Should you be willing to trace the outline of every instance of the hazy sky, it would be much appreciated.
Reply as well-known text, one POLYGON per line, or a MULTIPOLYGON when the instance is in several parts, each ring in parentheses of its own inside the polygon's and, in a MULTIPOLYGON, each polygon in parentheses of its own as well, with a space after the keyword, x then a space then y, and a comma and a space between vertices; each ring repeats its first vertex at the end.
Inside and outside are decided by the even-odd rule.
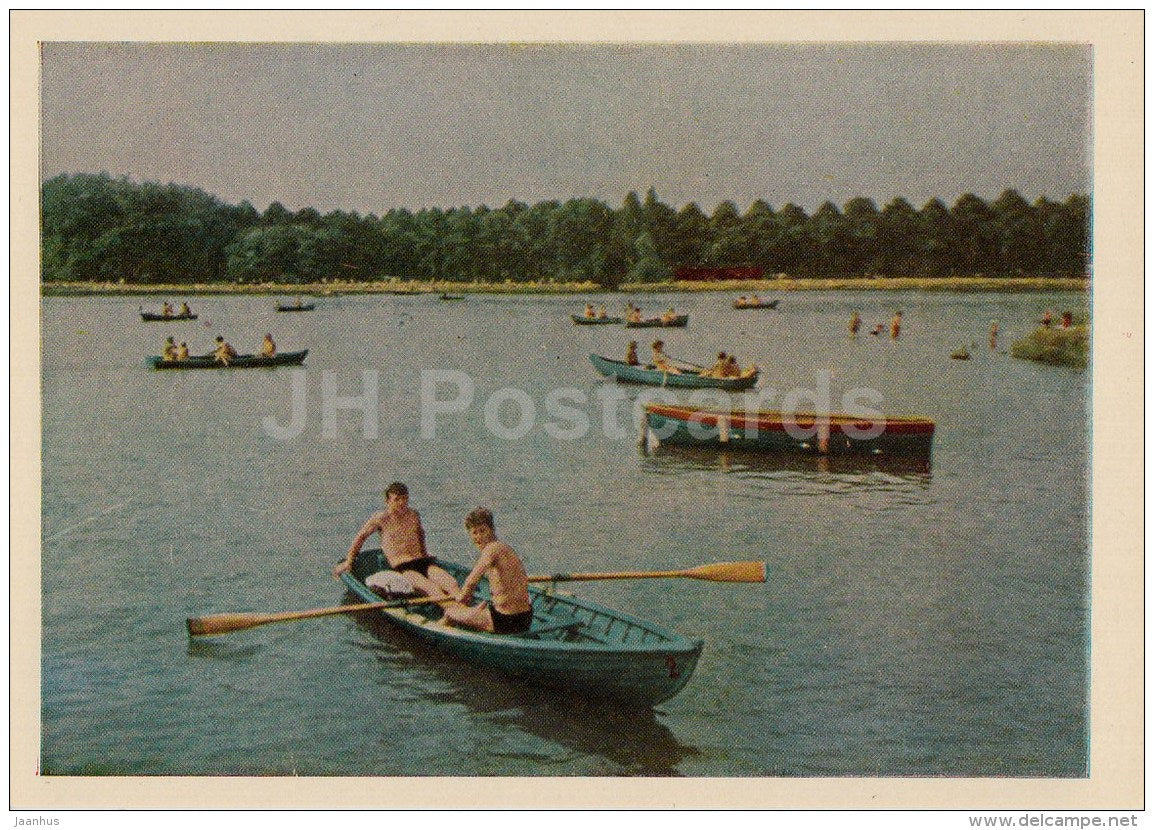
POLYGON ((513 198, 529 203, 591 195, 617 208, 627 193, 654 187, 662 201, 678 207, 694 200, 707 213, 725 199, 743 209, 760 197, 777 209, 790 200, 811 211, 827 199, 841 206, 855 195, 871 198, 880 206, 900 195, 918 207, 935 196, 950 204, 967 191, 989 200, 1014 187, 1028 200, 1090 192, 1091 49, 1072 45, 530 45, 269 45, 45 43, 42 50, 42 178, 85 171, 200 187, 231 204, 247 199, 262 211, 274 199, 288 207, 382 213, 392 207, 500 206, 513 198))

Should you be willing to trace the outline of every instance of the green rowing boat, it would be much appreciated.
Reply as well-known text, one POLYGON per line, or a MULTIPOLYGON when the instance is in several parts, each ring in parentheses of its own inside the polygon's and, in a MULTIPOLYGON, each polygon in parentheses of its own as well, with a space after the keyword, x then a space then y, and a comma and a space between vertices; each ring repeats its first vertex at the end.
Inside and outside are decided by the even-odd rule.
POLYGON ((612 360, 595 354, 590 354, 590 360, 598 372, 608 377, 613 377, 619 382, 678 388, 714 388, 729 391, 745 391, 756 385, 759 377, 758 372, 738 377, 721 377, 702 376, 699 370, 687 368, 676 374, 667 373, 648 365, 640 365, 634 366, 621 361, 612 360))
POLYGON ((149 322, 164 322, 183 321, 198 320, 198 315, 193 313, 183 314, 173 314, 167 315, 140 311, 142 321, 149 322))
MULTIPOLYGON (((415 605, 378 609, 388 620, 444 652, 476 664, 540 686, 568 690, 591 698, 608 699, 634 706, 651 707, 673 697, 687 684, 696 666, 704 642, 585 600, 530 586, 534 618, 530 630, 522 634, 493 634, 446 626, 440 620, 442 613, 437 605, 415 605)), ((340 575, 349 590, 366 603, 382 599, 364 581, 372 574, 387 568, 380 549, 363 550, 355 559, 352 571, 340 575)), ((462 583, 470 570, 454 563, 437 562, 462 583)), ((476 600, 488 600, 488 587, 484 579, 476 593, 476 600)))
POLYGON ((271 357, 264 357, 260 355, 242 354, 230 360, 227 366, 216 360, 212 354, 195 356, 182 360, 168 360, 161 356, 151 356, 145 360, 152 369, 165 370, 242 368, 259 368, 302 364, 308 353, 308 349, 299 351, 279 353, 271 357))

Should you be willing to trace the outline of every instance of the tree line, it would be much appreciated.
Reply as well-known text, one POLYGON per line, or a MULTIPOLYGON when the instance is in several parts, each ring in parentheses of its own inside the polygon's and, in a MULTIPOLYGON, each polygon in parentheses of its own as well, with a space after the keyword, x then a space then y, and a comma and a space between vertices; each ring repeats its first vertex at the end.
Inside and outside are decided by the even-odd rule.
POLYGON ((1031 204, 1010 188, 991 203, 967 193, 949 207, 937 198, 916 209, 904 198, 895 198, 879 210, 871 198, 855 197, 840 208, 828 200, 811 215, 791 203, 777 209, 758 199, 743 214, 732 201, 724 201, 707 214, 692 202, 677 210, 661 202, 652 188, 643 199, 631 192, 618 209, 590 197, 528 204, 514 200, 499 208, 392 209, 381 215, 336 211, 323 215, 311 207, 292 212, 276 201, 261 214, 247 200, 232 206, 195 187, 133 182, 103 174, 57 175, 42 184, 42 280, 148 283, 377 281, 396 278, 426 281, 499 282, 591 281, 610 289, 624 282, 661 282, 672 278, 673 268, 750 266, 795 277, 900 276, 1086 276, 1090 260, 1090 208, 1088 196, 1075 193, 1060 203, 1043 197, 1031 204))

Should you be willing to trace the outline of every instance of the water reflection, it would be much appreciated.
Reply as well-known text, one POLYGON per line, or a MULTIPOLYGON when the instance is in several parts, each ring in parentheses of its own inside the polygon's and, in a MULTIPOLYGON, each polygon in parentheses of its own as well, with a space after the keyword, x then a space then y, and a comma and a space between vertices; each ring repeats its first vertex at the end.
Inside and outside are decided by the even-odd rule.
MULTIPOLYGON (((403 649, 419 660, 418 666, 407 665, 405 669, 433 673, 441 684, 420 684, 422 698, 434 704, 457 704, 498 727, 517 729, 572 752, 602 759, 608 767, 598 775, 681 776, 678 766, 684 758, 699 754, 695 748, 682 745, 651 709, 590 700, 571 693, 536 687, 443 654, 431 645, 375 615, 357 615, 357 626, 369 632, 382 645, 403 649)), ((357 601, 350 593, 346 600, 357 601)))
POLYGON ((829 455, 792 453, 768 453, 739 449, 720 450, 706 447, 691 447, 663 445, 649 450, 641 449, 643 469, 659 473, 672 473, 681 470, 715 470, 727 473, 791 473, 860 476, 864 474, 878 473, 928 484, 932 476, 932 459, 931 455, 882 455, 848 454, 829 455))
POLYGON ((188 654, 193 657, 211 658, 228 662, 241 661, 257 654, 264 649, 261 644, 253 644, 237 645, 237 640, 224 637, 188 637, 188 654))

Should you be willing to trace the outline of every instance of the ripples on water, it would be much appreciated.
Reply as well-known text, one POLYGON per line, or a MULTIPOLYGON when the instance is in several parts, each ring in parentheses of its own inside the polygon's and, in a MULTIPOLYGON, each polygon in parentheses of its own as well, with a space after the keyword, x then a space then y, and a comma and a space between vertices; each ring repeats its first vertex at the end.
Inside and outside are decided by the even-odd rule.
POLYGON ((310 314, 276 315, 273 298, 194 298, 199 324, 141 325, 134 302, 110 298, 46 299, 43 306, 42 771, 47 774, 734 776, 880 775, 1079 776, 1086 774, 1088 599, 1088 376, 973 348, 968 363, 947 358, 963 342, 981 343, 996 317, 1007 345, 1047 308, 1065 309, 1071 295, 787 294, 777 312, 734 314, 727 294, 632 298, 648 310, 675 305, 691 314, 689 329, 662 331, 669 353, 700 362, 723 348, 763 367, 763 385, 780 391, 809 386, 825 371, 840 389, 877 389, 887 412, 929 415, 938 423, 931 460, 773 456, 666 448, 640 454, 634 424, 616 439, 596 431, 573 441, 557 441, 536 428, 520 441, 499 440, 481 427, 481 402, 494 390, 517 385, 537 401, 561 385, 593 395, 604 383, 589 366, 587 354, 621 355, 631 332, 615 327, 573 327, 567 316, 585 297, 473 297, 450 305, 419 297, 324 297, 310 314), (522 554, 531 572, 677 569, 707 562, 758 559, 770 564, 766 586, 650 579, 580 584, 573 592, 704 639, 706 649, 686 690, 654 711, 632 712, 533 688, 456 663, 377 621, 339 617, 265 627, 207 641, 188 641, 184 617, 231 610, 281 611, 326 606, 343 600, 330 569, 394 478, 408 482, 435 554, 462 562, 475 556, 461 519, 477 503, 495 508, 499 533, 522 554), (275 441, 260 426, 265 416, 288 422, 292 374, 281 371, 162 373, 142 367, 170 332, 201 352, 219 332, 241 348, 255 346, 267 330, 285 350, 307 347, 310 418, 299 440, 275 441), (476 379, 478 401, 469 411, 440 419, 436 441, 420 439, 416 392, 421 368, 467 369, 476 379), (316 395, 325 372, 354 395, 366 368, 380 372, 380 438, 366 440, 354 412, 323 435, 316 395), (885 321, 900 306, 906 319, 901 341, 844 335, 852 309, 869 323, 885 321))
POLYGON ((748 452, 677 447, 659 447, 645 454, 641 469, 655 474, 681 476, 694 472, 706 476, 720 473, 732 477, 745 486, 734 490, 734 495, 756 499, 777 495, 844 495, 873 491, 887 494, 892 498, 906 504, 923 503, 929 497, 932 464, 929 456, 873 458, 848 456, 770 455, 748 452))

